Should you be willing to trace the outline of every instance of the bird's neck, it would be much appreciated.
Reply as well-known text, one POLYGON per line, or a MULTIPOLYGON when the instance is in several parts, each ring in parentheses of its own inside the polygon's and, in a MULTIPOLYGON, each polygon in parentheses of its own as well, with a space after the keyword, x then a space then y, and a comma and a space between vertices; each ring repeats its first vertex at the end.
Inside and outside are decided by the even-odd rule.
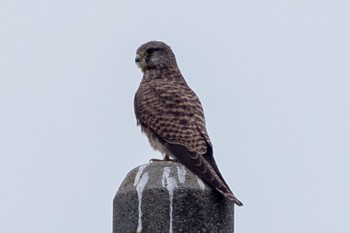
POLYGON ((179 69, 176 66, 176 68, 158 69, 151 69, 147 70, 144 72, 143 81, 150 81, 156 79, 165 79, 163 80, 170 79, 183 79, 183 78, 179 69))

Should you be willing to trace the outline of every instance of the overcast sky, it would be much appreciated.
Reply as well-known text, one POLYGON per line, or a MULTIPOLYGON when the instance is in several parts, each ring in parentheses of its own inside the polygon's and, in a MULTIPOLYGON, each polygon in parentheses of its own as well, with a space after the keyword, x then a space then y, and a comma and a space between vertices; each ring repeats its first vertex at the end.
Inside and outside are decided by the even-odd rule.
POLYGON ((206 3, 202 1, 88 1, 0 0, 0 233, 91 233, 112 231, 112 200, 122 180, 131 169, 161 155, 152 150, 136 125, 133 109, 133 97, 141 79, 141 73, 134 63, 135 52, 139 45, 150 40, 162 40, 172 47, 183 75, 202 101, 206 116, 208 130, 214 145, 214 155, 226 180, 236 195, 246 205, 236 209, 235 233, 349 233, 350 183, 350 4, 347 0, 325 1, 321 0, 213 1, 206 3))

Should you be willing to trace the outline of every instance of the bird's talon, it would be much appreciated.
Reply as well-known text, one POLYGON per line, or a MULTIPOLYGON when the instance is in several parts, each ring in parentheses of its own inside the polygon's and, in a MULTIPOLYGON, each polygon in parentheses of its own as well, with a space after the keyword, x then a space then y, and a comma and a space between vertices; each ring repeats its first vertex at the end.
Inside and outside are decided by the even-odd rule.
POLYGON ((166 161, 173 162, 177 162, 177 160, 175 159, 165 158, 163 159, 150 159, 149 162, 155 162, 166 161))
POLYGON ((150 159, 149 162, 156 162, 163 161, 165 160, 159 159, 150 159))

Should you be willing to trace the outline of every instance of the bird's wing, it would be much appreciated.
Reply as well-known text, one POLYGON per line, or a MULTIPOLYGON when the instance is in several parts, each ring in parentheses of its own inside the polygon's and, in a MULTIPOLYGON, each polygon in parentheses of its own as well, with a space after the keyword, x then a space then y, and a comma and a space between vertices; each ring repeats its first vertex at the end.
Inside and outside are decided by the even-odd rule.
POLYGON ((185 146, 188 150, 203 154, 207 153, 207 143, 210 143, 209 138, 202 135, 207 135, 205 127, 205 121, 202 107, 197 96, 187 86, 172 85, 165 83, 161 85, 152 85, 151 83, 146 85, 142 85, 136 94, 135 99, 135 113, 138 120, 143 126, 151 130, 158 135, 165 141, 172 144, 179 144, 185 146), (200 125, 202 130, 199 129, 198 125, 200 125))
POLYGON ((233 201, 238 205, 243 204, 235 198, 222 176, 214 160, 212 147, 205 125, 205 120, 202 106, 199 99, 191 89, 186 85, 173 85, 170 83, 164 83, 161 85, 153 85, 149 84, 141 86, 135 97, 135 113, 138 120, 141 125, 152 131, 159 140, 171 153, 176 159, 203 180, 215 188, 229 199, 233 201))

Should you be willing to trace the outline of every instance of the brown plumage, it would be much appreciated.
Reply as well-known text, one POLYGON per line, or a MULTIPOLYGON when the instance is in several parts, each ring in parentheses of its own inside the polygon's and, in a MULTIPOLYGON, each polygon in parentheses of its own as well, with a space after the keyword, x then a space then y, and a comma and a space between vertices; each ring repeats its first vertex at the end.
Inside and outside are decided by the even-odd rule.
POLYGON ((170 47, 163 42, 151 41, 140 46, 137 51, 137 55, 135 61, 141 69, 143 73, 143 77, 134 99, 135 114, 142 131, 146 134, 153 148, 162 152, 165 160, 169 160, 170 155, 185 166, 204 181, 213 187, 227 198, 235 203, 239 206, 243 205, 233 194, 224 180, 218 168, 214 159, 212 145, 206 129, 203 109, 200 100, 187 84, 178 67, 176 61, 175 56, 170 47))

